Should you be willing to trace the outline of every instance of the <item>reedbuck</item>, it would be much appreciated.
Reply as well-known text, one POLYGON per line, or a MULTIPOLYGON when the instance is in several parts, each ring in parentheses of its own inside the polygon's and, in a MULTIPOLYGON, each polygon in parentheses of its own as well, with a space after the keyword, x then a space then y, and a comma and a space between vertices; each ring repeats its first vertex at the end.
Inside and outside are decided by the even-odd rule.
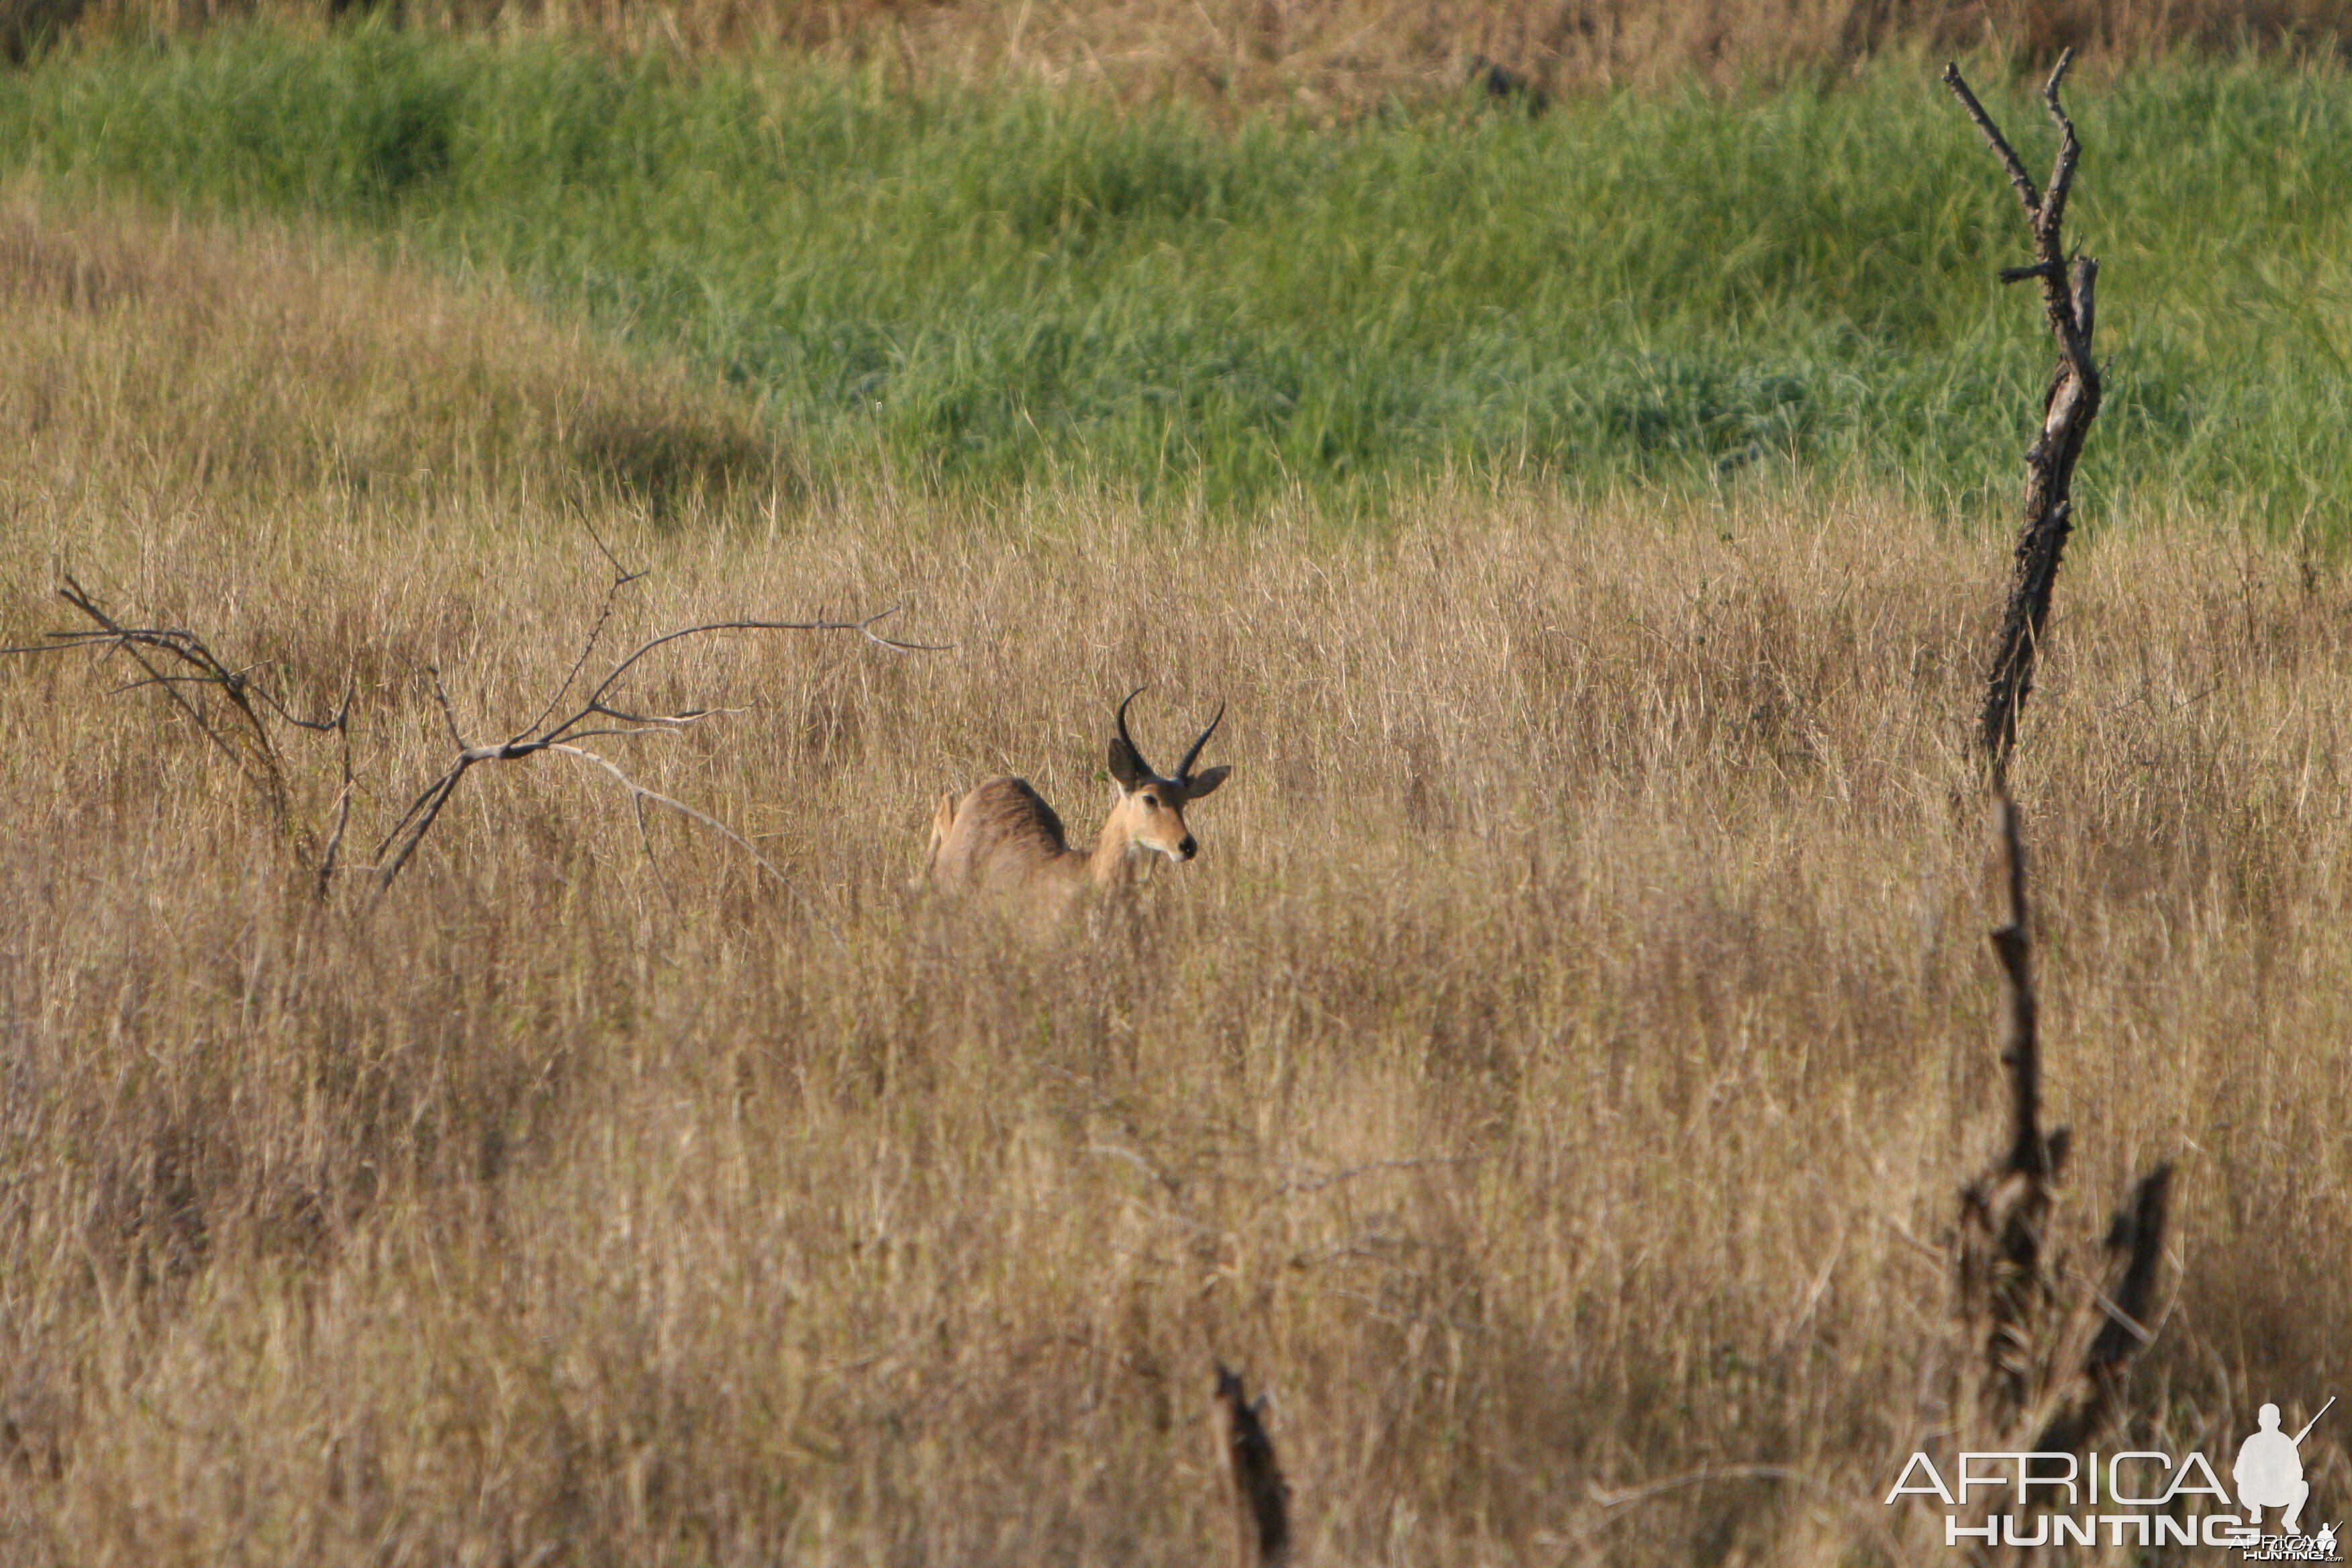
POLYGON ((1092 851, 1070 847, 1059 816, 1025 779, 1006 776, 992 779, 961 796, 944 794, 935 814, 926 870, 932 884, 948 889, 984 889, 1012 896, 1042 915, 1059 914, 1087 884, 1107 888, 1123 879, 1133 858, 1152 851, 1181 863, 1193 858, 1199 847, 1185 820, 1184 807, 1218 789, 1231 769, 1217 765, 1194 775, 1192 767, 1223 717, 1223 707, 1190 748, 1172 777, 1155 773, 1128 732, 1127 710, 1140 688, 1121 702, 1107 763, 1118 794, 1092 851))

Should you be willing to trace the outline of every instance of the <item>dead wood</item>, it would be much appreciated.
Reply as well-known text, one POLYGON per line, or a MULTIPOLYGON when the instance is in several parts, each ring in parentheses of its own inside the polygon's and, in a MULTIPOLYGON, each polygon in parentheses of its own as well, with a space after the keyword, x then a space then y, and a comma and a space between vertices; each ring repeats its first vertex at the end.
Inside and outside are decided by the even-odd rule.
POLYGON ((457 754, 415 794, 380 840, 369 867, 347 867, 341 863, 356 794, 352 726, 355 683, 348 683, 341 706, 323 718, 299 714, 259 676, 265 666, 233 667, 202 637, 184 628, 132 625, 121 620, 70 575, 58 594, 93 626, 48 632, 39 643, 0 648, 0 654, 35 655, 80 649, 127 656, 142 676, 117 690, 160 689, 250 784, 324 896, 341 871, 366 871, 379 899, 409 863, 471 770, 484 764, 516 762, 544 752, 562 753, 590 764, 626 792, 642 825, 645 806, 657 805, 724 837, 779 883, 800 897, 782 870, 743 835, 709 814, 638 783, 613 761, 583 742, 677 734, 702 720, 736 710, 700 705, 661 713, 638 712, 622 700, 628 679, 652 654, 689 639, 743 632, 852 632, 891 652, 939 651, 945 646, 902 641, 875 630, 898 606, 850 620, 733 619, 696 624, 649 637, 613 662, 584 697, 572 700, 609 626, 620 595, 646 574, 624 568, 605 551, 614 568, 582 648, 530 722, 500 741, 478 744, 467 739, 436 668, 425 671, 457 754), (277 726, 337 737, 341 779, 323 836, 293 811, 277 726))
POLYGON ((1262 1421, 1266 1396, 1247 1400, 1240 1375, 1220 1364, 1217 1370, 1216 1397, 1224 1408, 1227 1454, 1234 1487, 1237 1556, 1243 1565, 1256 1564, 1258 1568, 1280 1568, 1290 1561, 1290 1540, 1287 1515, 1288 1488, 1262 1421))
MULTIPOLYGON (((1964 1343, 1954 1395, 1956 1439, 1963 1451, 2081 1452, 2100 1440, 2124 1414, 2125 1374, 2129 1358, 2151 1341, 2150 1310, 2156 1297, 2169 1194, 2170 1166, 2161 1163, 2139 1181, 2085 1270, 2076 1271, 2051 1240, 2058 1200, 2055 1185, 2069 1150, 2067 1131, 2042 1127, 2041 1047, 2020 814, 2004 793, 1997 805, 2006 868, 2008 919, 1990 934, 2006 981, 2007 1133, 1999 1158, 1959 1197, 1956 1312, 1964 1343)), ((2002 1510, 1990 1504, 1979 1510, 1979 1521, 2002 1510)))
POLYGON ((39 643, 0 649, 0 654, 33 655, 79 650, 126 657, 140 668, 142 676, 110 693, 152 689, 160 690, 254 787, 277 826, 289 834, 304 865, 322 868, 332 864, 347 813, 348 787, 338 807, 337 825, 321 854, 315 835, 292 817, 284 767, 270 723, 341 737, 346 763, 354 686, 348 682, 339 708, 321 718, 299 714, 259 677, 264 665, 234 667, 218 656, 203 637, 186 628, 130 625, 120 620, 72 575, 66 574, 57 595, 93 625, 48 632, 39 643))
POLYGON ((470 770, 484 764, 520 761, 548 751, 571 755, 593 764, 623 786, 636 805, 656 804, 723 834, 787 889, 790 880, 741 835, 707 815, 638 784, 609 759, 581 745, 582 741, 675 734, 705 719, 732 710, 715 707, 691 707, 667 713, 642 713, 617 704, 626 679, 641 662, 659 649, 693 638, 740 632, 856 632, 876 646, 896 652, 939 651, 946 645, 914 644, 886 637, 873 628, 898 611, 895 606, 853 620, 727 620, 697 624, 650 637, 614 662, 583 700, 568 707, 566 702, 602 641, 619 594, 646 574, 616 567, 589 635, 566 675, 528 725, 499 742, 478 744, 467 740, 440 682, 438 669, 430 670, 435 696, 457 752, 446 769, 420 790, 377 846, 373 868, 378 896, 392 885, 425 837, 470 770))
POLYGON ((2091 257, 2066 258, 2062 225, 2081 153, 2080 141, 2059 91, 2074 56, 2070 48, 2062 55, 2042 89, 2042 100, 2062 138, 2046 190, 2038 190, 2024 164, 1958 69, 1948 63, 1941 76, 1986 139, 2016 191, 2026 217, 2036 259, 2029 265, 2001 269, 2004 283, 2033 279, 2041 283, 2046 321, 2061 350, 2045 394, 2042 424, 2026 455, 2027 479, 2023 519, 2014 553, 2011 587, 1996 644, 1979 727, 1980 740, 1999 780, 2015 745, 2020 713, 2032 687, 2035 660, 2073 519, 2072 478, 2088 430, 2101 405, 2102 384, 2093 355, 2097 261, 2091 257))

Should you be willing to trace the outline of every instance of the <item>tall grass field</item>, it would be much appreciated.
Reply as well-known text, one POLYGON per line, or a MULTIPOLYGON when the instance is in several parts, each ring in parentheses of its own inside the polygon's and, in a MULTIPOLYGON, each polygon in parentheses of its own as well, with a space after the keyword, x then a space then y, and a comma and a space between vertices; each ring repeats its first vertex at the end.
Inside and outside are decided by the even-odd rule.
MULTIPOLYGON (((1972 729, 2008 573, 2021 465, 2051 359, 2011 193, 1924 58, 1897 53, 1771 86, 1697 77, 1559 93, 1544 112, 1446 92, 1262 104, 771 52, 659 49, 373 21, 72 36, 0 75, 0 1568, 1024 1568, 1253 1563, 1238 1540, 1217 1372, 1244 1376, 1287 1479, 1292 1568, 1958 1568, 1937 1508, 1885 1500, 1914 1450, 1949 1451, 1969 1359, 1952 1314, 1960 1187, 2008 1147, 1992 802, 1972 729), (1186 818, 1202 848, 1045 928, 918 883, 940 795, 1020 773, 1087 843, 1108 812, 1113 711, 1132 689, 1135 738, 1163 769, 1223 704, 1203 763, 1234 770, 1186 818), (530 733, 648 637, 721 621, 864 623, 875 630, 730 630, 664 644, 630 670, 573 749, 481 760, 387 883, 404 815, 459 753, 530 733), (65 587, 146 635, 201 637, 226 684, 51 635, 94 626, 65 587), (324 730, 277 719, 265 767, 232 701, 261 693, 324 730)), ((2169 1161, 2172 1211, 2104 1450, 2231 1457, 2270 1402, 2293 1431, 2352 1384, 2352 560, 2345 555, 2352 80, 2322 61, 2094 57, 2070 90, 2087 145, 2074 224, 2097 256, 2108 392, 2010 780, 2024 821, 2047 1119, 2074 1131, 2050 1235, 2078 1291, 2131 1180, 2169 1161)), ((2303 1443, 2309 1531, 2352 1508, 2352 1426, 2338 1405, 2303 1443)), ((2051 149, 2026 88, 1986 64, 1976 74, 2037 167, 2051 149)), ((2215 1553, 2103 1540, 2057 1563, 2214 1564, 2215 1553)))
MULTIPOLYGON (((58 190, 125 189, 167 207, 316 220, 449 274, 490 276, 751 392, 816 478, 872 471, 984 495, 1061 484, 1231 511, 1299 493, 1353 515, 1433 480, 1557 482, 1585 494, 1646 480, 1702 489, 1792 469, 1844 476, 1978 512, 2006 500, 2050 353, 2031 299, 1993 280, 2025 251, 2010 192, 1924 60, 1884 62, 1836 87, 1710 96, 1693 90, 1562 100, 1541 118, 1454 103, 1323 124, 1274 110, 1228 124, 1185 102, 1140 107, 1036 85, 907 93, 833 67, 635 57, 366 29, 321 37, 235 30, 190 49, 92 48, 0 80, 0 160, 58 190)), ((2082 96, 2090 163, 2074 212, 2084 244, 2102 258, 2112 394, 2085 478, 2094 514, 2180 500, 2288 526, 2339 527, 2351 482, 2352 92, 2336 71, 2182 63, 2130 73, 2082 96)), ((2054 140, 2022 93, 2000 100, 2039 167, 2054 140)))

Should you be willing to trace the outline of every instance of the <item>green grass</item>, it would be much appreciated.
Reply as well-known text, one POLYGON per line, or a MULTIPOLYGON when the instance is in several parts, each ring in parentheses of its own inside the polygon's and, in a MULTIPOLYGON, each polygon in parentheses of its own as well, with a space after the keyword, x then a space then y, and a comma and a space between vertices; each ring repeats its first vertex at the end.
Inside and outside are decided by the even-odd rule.
MULTIPOLYGON (((903 93, 833 68, 773 60, 710 65, 363 29, 324 38, 228 30, 190 46, 73 51, 0 79, 0 163, 194 206, 320 216, 457 269, 483 269, 761 391, 821 474, 872 466, 978 492, 1067 480, 1240 510, 1296 489, 1349 511, 1444 471, 1606 485, 1716 483, 1792 465, 1894 480, 1968 505, 2010 505, 2049 354, 2033 297, 1991 278, 2023 255, 2021 223, 1999 172, 1925 64, 1887 64, 1834 88, 1569 102, 1538 121, 1439 104, 1330 127, 1265 114, 1227 127, 1184 105, 1124 109, 1076 91, 903 93)), ((2352 85, 2341 73, 2228 63, 2159 67, 2074 91, 2087 149, 2074 229, 2102 261, 2101 326, 2112 391, 2084 473, 2090 514, 2180 499, 2336 527, 2351 491, 2352 85)), ((2052 135, 2019 96, 1994 95, 2032 163, 2045 163, 2052 135)))

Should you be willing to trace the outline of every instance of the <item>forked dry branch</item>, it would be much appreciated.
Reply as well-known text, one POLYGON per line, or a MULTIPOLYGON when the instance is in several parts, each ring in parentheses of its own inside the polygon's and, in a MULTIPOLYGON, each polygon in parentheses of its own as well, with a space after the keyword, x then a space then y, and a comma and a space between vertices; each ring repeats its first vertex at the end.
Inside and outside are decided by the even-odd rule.
POLYGON ((647 804, 666 808, 726 837, 797 899, 789 879, 743 835, 716 817, 639 783, 607 757, 581 744, 588 741, 677 733, 699 721, 739 710, 698 706, 659 714, 639 713, 623 705, 621 695, 633 670, 656 651, 689 639, 734 632, 854 632, 890 652, 941 651, 946 646, 902 641, 875 630, 898 606, 851 620, 728 620, 697 624, 649 637, 615 660, 579 702, 566 706, 604 638, 621 594, 647 574, 624 568, 605 551, 614 571, 581 651, 530 723, 499 742, 478 744, 466 738, 436 668, 425 672, 457 752, 446 767, 414 795, 378 844, 372 866, 339 865, 356 788, 352 752, 353 682, 331 715, 306 718, 257 676, 263 666, 234 667, 192 630, 126 625, 69 575, 58 593, 95 626, 48 632, 41 642, 0 649, 0 654, 38 654, 78 650, 125 654, 139 666, 143 677, 117 690, 160 688, 251 784, 324 896, 340 871, 366 873, 379 899, 409 863, 469 771, 481 764, 519 761, 550 751, 573 757, 600 770, 627 793, 642 824, 647 804), (324 839, 292 810, 284 761, 272 723, 339 738, 341 783, 324 839), (205 700, 209 690, 227 706, 224 716, 205 700))
POLYGON ((664 714, 642 714, 615 704, 627 678, 639 663, 656 650, 688 639, 732 632, 856 632, 874 645, 894 652, 940 651, 947 646, 907 642, 885 637, 873 628, 898 610, 897 605, 855 620, 782 621, 745 619, 702 623, 652 637, 615 661, 577 706, 564 706, 603 640, 620 593, 646 574, 614 563, 614 572, 585 644, 561 682, 529 724, 500 742, 476 745, 466 737, 435 669, 430 670, 435 696, 457 751, 449 766, 419 792, 379 843, 372 869, 379 896, 395 880, 470 770, 481 764, 520 761, 547 751, 566 754, 593 764, 623 786, 640 813, 646 803, 660 805, 723 835, 797 898, 787 877, 740 834, 706 814, 639 784, 609 759, 579 744, 583 741, 677 733, 702 720, 734 710, 717 707, 689 708, 664 714))
POLYGON ((2169 1193, 2170 1165, 2162 1163, 2137 1182, 2086 1270, 2077 1272, 2050 1241, 2057 1181, 2070 1147, 2067 1130, 2042 1131, 2039 1028, 2019 813, 2004 793, 1997 805, 2007 869, 2008 920, 1990 934, 2008 983, 2007 1037, 2001 1059, 2007 1070, 2010 1124, 2005 1148, 1990 1170, 1962 1191, 1958 1230, 1957 1315, 1966 1342, 1955 1392, 1955 1429, 1960 1449, 1980 1452, 2078 1452, 2100 1439, 2120 1415, 2124 1378, 2129 1358, 2148 1342, 2169 1193))
POLYGON ((1220 1363, 1217 1370, 1216 1397, 1224 1410, 1226 1447, 1234 1488, 1236 1562, 1240 1568, 1281 1568, 1291 1561, 1287 1506, 1289 1489, 1263 1423, 1265 1395, 1249 1401, 1240 1376, 1220 1363))
POLYGON ((2074 57, 2072 48, 2062 54, 2042 89, 2042 100, 2062 137, 2046 191, 2038 190, 2024 164, 1956 67, 1948 63, 1942 76, 2002 163, 2027 217, 2035 259, 2031 264, 2001 269, 2002 281, 2039 280, 2047 321, 2061 351, 2047 388, 2042 424, 2026 454, 2028 472, 2023 521, 2015 551, 2010 594, 1998 637, 1980 721, 1980 737, 1997 779, 2004 776, 2024 701, 2031 689, 2035 660, 2072 521, 2072 480, 2085 437, 2101 404, 2101 380, 2093 355, 2097 261, 2087 255, 2068 260, 2063 247, 2063 220, 2082 151, 2075 129, 2060 99, 2060 89, 2074 57))
POLYGON ((143 674, 114 692, 158 688, 256 789, 276 825, 288 833, 305 866, 331 863, 348 816, 349 790, 339 796, 334 826, 322 854, 313 833, 292 817, 283 763, 268 724, 272 720, 299 730, 336 734, 342 740, 348 787, 350 722, 355 687, 349 681, 338 709, 320 719, 301 716, 257 676, 265 666, 231 667, 198 634, 184 628, 125 625, 69 574, 56 593, 94 625, 48 632, 41 643, 0 648, 0 654, 33 655, 79 650, 125 654, 143 674), (206 689, 219 694, 228 711, 218 718, 204 700, 206 689))

